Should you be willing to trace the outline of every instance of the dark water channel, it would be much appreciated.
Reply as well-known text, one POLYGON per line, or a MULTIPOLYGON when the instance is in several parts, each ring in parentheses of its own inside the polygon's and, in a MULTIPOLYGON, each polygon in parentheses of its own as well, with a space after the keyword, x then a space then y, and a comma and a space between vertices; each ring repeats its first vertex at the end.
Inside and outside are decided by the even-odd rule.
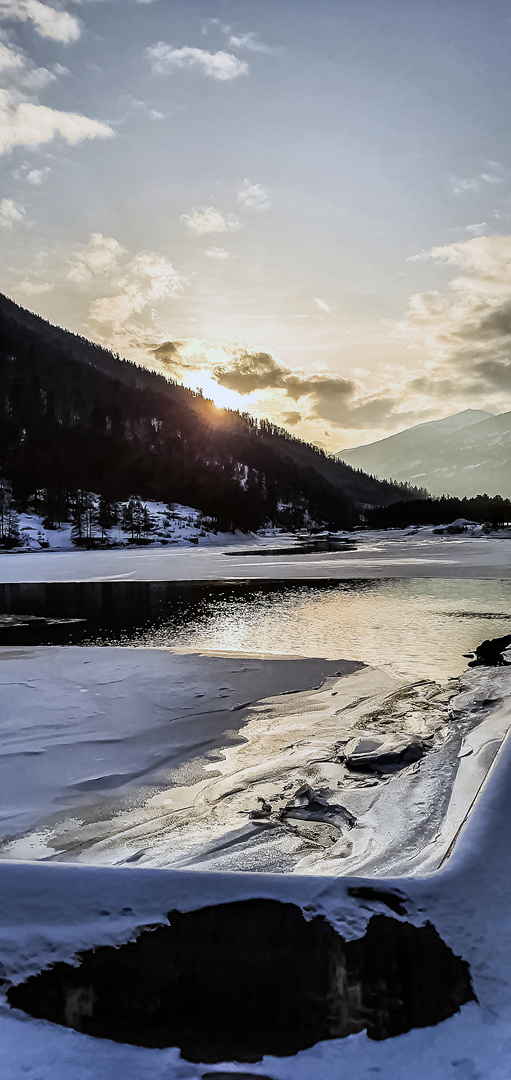
POLYGON ((239 652, 249 655, 279 655, 353 659, 372 664, 388 664, 407 674, 443 679, 459 673, 467 664, 463 656, 485 638, 500 636, 511 631, 511 582, 506 580, 410 579, 397 580, 225 582, 220 581, 189 583, 127 581, 0 585, 0 645, 111 645, 182 648, 202 652, 239 652))
POLYGON ((419 927, 383 914, 372 915, 361 939, 345 941, 321 915, 307 921, 298 907, 269 900, 255 899, 208 907, 188 913, 169 912, 169 925, 143 930, 137 939, 119 947, 103 946, 80 954, 78 967, 61 962, 8 991, 8 1003, 36 1017, 64 1025, 91 1035, 145 1047, 179 1046, 182 1056, 192 1062, 215 1063, 226 1061, 255 1062, 268 1054, 287 1057, 326 1039, 335 1039, 366 1030, 370 1039, 381 1040, 446 1020, 474 997, 467 963, 453 954, 430 922, 419 927))

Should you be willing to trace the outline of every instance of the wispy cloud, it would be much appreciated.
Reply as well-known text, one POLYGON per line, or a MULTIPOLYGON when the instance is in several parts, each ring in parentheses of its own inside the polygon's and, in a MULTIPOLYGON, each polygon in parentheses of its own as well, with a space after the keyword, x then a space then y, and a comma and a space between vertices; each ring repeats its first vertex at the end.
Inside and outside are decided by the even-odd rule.
POLYGON ((431 251, 423 249, 421 251, 410 256, 406 257, 406 262, 415 263, 420 263, 428 261, 431 257, 431 251))
POLYGON ((258 39, 257 34, 253 32, 249 32, 238 36, 236 35, 231 35, 229 39, 229 44, 237 48, 243 48, 254 52, 267 53, 273 51, 270 47, 266 45, 258 39))
POLYGON ((17 290, 27 297, 39 296, 53 291, 54 287, 54 283, 49 281, 36 281, 30 280, 27 276, 17 285, 17 290))
POLYGON ((211 78, 221 81, 228 81, 243 75, 248 74, 249 68, 246 61, 238 59, 235 55, 221 50, 214 53, 195 47, 174 48, 173 46, 161 41, 154 46, 148 47, 144 54, 149 61, 153 72, 159 74, 165 74, 180 69, 189 68, 197 68, 211 78))
POLYGON ((225 216, 218 210, 212 207, 203 207, 194 209, 191 215, 182 215, 182 219, 185 223, 192 234, 200 236, 206 234, 218 232, 235 231, 240 227, 240 220, 236 215, 232 214, 225 216))
POLYGON ((12 229, 15 224, 26 222, 26 212, 24 207, 10 198, 3 198, 0 202, 0 227, 4 229, 12 229))
POLYGON ((432 249, 430 257, 461 269, 462 275, 454 278, 446 292, 434 290, 412 296, 404 319, 400 322, 397 332, 426 358, 427 375, 425 391, 434 394, 436 386, 440 386, 443 397, 511 392, 511 236, 481 236, 432 249))
POLYGON ((329 313, 331 312, 331 308, 327 301, 321 298, 313 297, 314 301, 318 308, 324 312, 329 313))
POLYGON ((477 177, 460 178, 453 176, 450 177, 450 183, 454 194, 479 193, 484 184, 496 185, 504 182, 504 177, 497 173, 481 172, 477 177))
POLYGON ((112 330, 125 326, 132 317, 140 314, 148 307, 166 298, 176 296, 183 288, 184 280, 169 260, 158 252, 140 252, 130 258, 126 249, 113 237, 105 237, 100 232, 91 234, 87 244, 78 246, 70 260, 67 275, 68 280, 85 290, 100 289, 103 294, 94 298, 89 307, 89 318, 95 323, 112 330), (105 293, 105 285, 110 290, 105 293))
POLYGON ((219 260, 225 260, 230 258, 230 253, 226 249, 219 247, 213 246, 205 249, 204 254, 209 257, 219 260))
POLYGON ((254 209, 259 211, 268 210, 271 206, 271 199, 269 190, 264 187, 260 184, 252 184, 248 178, 245 178, 242 183, 237 195, 237 201, 241 204, 244 209, 254 209))
POLYGON ((100 232, 91 233, 88 243, 77 248, 72 257, 67 277, 82 288, 88 288, 95 277, 101 276, 115 279, 119 276, 122 257, 127 254, 126 249, 115 239, 111 237, 106 237, 100 232))

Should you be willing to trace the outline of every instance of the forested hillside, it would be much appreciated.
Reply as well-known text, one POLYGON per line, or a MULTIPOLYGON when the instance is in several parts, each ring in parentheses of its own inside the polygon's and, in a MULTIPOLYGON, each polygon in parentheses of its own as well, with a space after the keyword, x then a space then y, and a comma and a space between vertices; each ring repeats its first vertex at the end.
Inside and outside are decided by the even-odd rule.
POLYGON ((293 527, 311 522, 344 528, 358 519, 361 506, 386 505, 406 496, 402 488, 370 478, 268 423, 215 407, 211 402, 153 372, 122 359, 99 346, 50 324, 0 295, 0 467, 3 481, 11 486, 14 500, 25 506, 44 490, 49 516, 58 515, 78 490, 95 491, 108 500, 126 499, 135 492, 144 498, 191 505, 213 518, 220 528, 254 529, 269 520, 293 527))

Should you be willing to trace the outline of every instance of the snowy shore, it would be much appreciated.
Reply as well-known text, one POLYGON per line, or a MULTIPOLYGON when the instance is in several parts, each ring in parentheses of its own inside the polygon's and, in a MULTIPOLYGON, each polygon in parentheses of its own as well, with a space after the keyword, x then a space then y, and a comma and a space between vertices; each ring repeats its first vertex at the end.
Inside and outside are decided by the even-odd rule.
POLYGON ((346 661, 181 655, 164 649, 74 648, 0 649, 0 691, 3 703, 0 731, 1 857, 19 859, 57 859, 94 864, 324 874, 363 872, 408 874, 440 864, 511 722, 508 669, 469 672, 444 687, 433 681, 398 678, 391 672, 346 661))

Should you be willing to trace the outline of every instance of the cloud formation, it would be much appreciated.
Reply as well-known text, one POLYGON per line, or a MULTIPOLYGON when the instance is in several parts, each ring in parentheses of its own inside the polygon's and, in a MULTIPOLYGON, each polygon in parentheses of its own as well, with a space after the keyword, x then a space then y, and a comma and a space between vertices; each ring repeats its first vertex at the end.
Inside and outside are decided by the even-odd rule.
MULTIPOLYGON (((429 367, 428 376, 431 393, 441 385, 443 395, 455 396, 460 394, 477 395, 511 391, 511 236, 482 236, 432 249, 428 257, 459 268, 463 273, 452 281, 447 292, 435 290, 411 296, 406 316, 399 325, 398 332, 413 347, 421 350, 429 367)), ((413 390, 427 389, 415 380, 413 390)))
POLYGON ((8 229, 12 229, 14 225, 26 221, 26 212, 23 206, 9 198, 3 198, 0 202, 0 228, 8 229))
POLYGON ((321 298, 313 297, 314 301, 318 308, 327 314, 331 312, 331 308, 327 301, 321 298))
POLYGON ((46 167, 42 169, 33 169, 29 171, 26 177, 27 181, 28 182, 33 185, 40 185, 51 170, 49 167, 46 167))
POLYGON ((204 254, 209 257, 219 260, 225 260, 230 258, 230 253, 226 249, 219 247, 213 246, 205 249, 204 254))
POLYGON ((159 74, 165 74, 178 69, 191 68, 197 68, 211 78, 221 81, 228 81, 243 75, 248 74, 249 68, 246 61, 240 60, 234 55, 221 50, 214 53, 195 47, 174 48, 165 42, 159 41, 156 45, 146 48, 144 55, 149 60, 153 72, 159 74))
MULTIPOLYGON (((215 366, 212 373, 218 383, 242 395, 265 390, 283 391, 285 396, 296 402, 307 399, 304 403, 308 419, 321 419, 329 421, 334 427, 360 428, 385 422, 395 409, 395 401, 389 395, 367 399, 361 397, 356 384, 339 376, 297 374, 276 361, 269 353, 242 351, 227 364, 215 366)), ((305 417, 298 410, 285 414, 293 419, 283 421, 289 424, 297 423, 305 417)))
POLYGON ((239 36, 235 35, 231 35, 228 43, 236 48, 244 48, 250 51, 264 53, 272 52, 271 48, 259 40, 255 32, 248 32, 239 36))
POLYGON ((92 233, 88 243, 77 248, 70 263, 66 278, 82 289, 104 287, 106 281, 111 291, 93 300, 89 308, 89 318, 104 327, 115 328, 125 325, 130 318, 143 312, 148 306, 166 298, 176 296, 183 288, 183 278, 166 257, 156 252, 140 252, 130 259, 125 248, 114 237, 106 237, 99 233, 92 233))
POLYGON ((98 276, 107 277, 116 277, 119 273, 121 257, 126 254, 126 250, 116 239, 109 237, 104 237, 102 233, 98 232, 90 235, 88 244, 82 245, 75 251, 67 277, 82 288, 86 288, 90 286, 94 278, 98 276))
POLYGON ((112 128, 101 122, 89 118, 80 114, 63 112, 29 102, 22 102, 17 105, 13 104, 7 90, 0 90, 0 153, 4 153, 16 146, 36 147, 49 142, 59 135, 69 144, 74 145, 85 139, 110 137, 114 134, 112 128))
POLYGON ((77 40, 80 35, 80 26, 78 20, 67 12, 57 10, 36 0, 0 0, 0 20, 7 20, 30 21, 39 35, 44 38, 49 38, 59 42, 66 43, 77 40))
POLYGON ((189 229, 191 233, 198 236, 206 234, 218 232, 235 231, 240 227, 240 220, 236 215, 232 214, 225 216, 218 210, 212 207, 202 207, 194 209, 191 215, 182 215, 182 219, 189 229))
POLYGON ((252 184, 248 178, 245 178, 242 183, 237 195, 237 201, 241 204, 244 209, 262 211, 271 208, 271 200, 269 191, 260 184, 252 184))

